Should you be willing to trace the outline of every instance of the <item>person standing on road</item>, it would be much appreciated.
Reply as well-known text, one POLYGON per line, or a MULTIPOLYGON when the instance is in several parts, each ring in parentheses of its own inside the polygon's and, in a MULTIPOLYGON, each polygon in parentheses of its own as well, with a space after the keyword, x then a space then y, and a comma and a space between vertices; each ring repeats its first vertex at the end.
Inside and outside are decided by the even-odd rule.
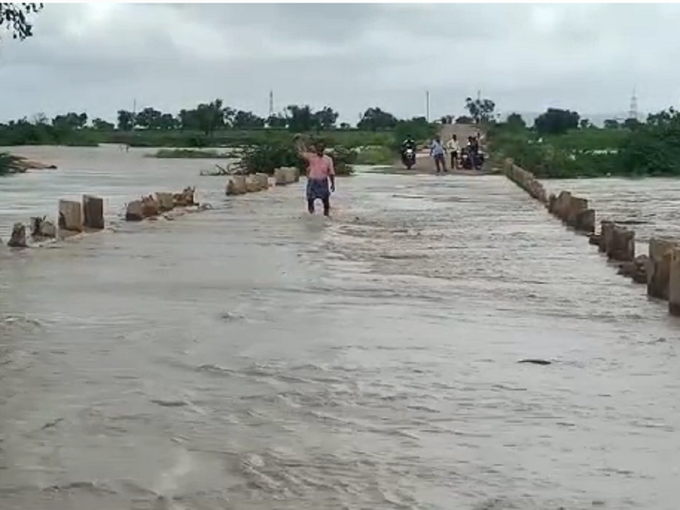
POLYGON ((324 216, 330 216, 330 197, 331 193, 335 192, 335 177, 334 164, 332 158, 324 153, 325 148, 322 143, 318 142, 313 146, 313 151, 309 151, 300 139, 296 145, 299 154, 307 162, 307 177, 306 198, 308 207, 308 211, 311 215, 315 213, 315 201, 318 199, 322 201, 324 210, 324 216))
POLYGON ((450 156, 450 161, 451 161, 450 165, 452 170, 459 168, 458 167, 458 160, 460 149, 456 134, 452 134, 451 139, 447 142, 446 147, 449 152, 450 156))
POLYGON ((430 156, 434 159, 436 168, 436 173, 447 172, 446 166, 445 155, 445 151, 442 145, 441 140, 438 135, 433 141, 430 148, 430 156))

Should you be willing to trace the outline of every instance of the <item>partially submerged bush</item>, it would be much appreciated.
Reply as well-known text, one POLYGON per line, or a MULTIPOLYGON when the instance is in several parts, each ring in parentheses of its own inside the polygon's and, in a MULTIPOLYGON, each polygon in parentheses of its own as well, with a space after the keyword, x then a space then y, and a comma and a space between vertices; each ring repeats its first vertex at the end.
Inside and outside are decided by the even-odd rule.
POLYGON ((0 153, 0 175, 5 175, 15 173, 21 170, 20 164, 21 158, 12 155, 8 153, 0 153))
MULTIPOLYGON (((300 157, 292 140, 280 140, 275 139, 243 149, 241 161, 235 166, 246 174, 263 172, 272 175, 275 169, 283 167, 297 167, 303 175, 306 171, 306 162, 300 157)), ((344 176, 353 174, 353 169, 351 165, 355 163, 357 156, 355 151, 342 146, 337 146, 327 152, 333 158, 336 175, 344 176)), ((311 139, 308 144, 314 143, 320 139, 311 139)))

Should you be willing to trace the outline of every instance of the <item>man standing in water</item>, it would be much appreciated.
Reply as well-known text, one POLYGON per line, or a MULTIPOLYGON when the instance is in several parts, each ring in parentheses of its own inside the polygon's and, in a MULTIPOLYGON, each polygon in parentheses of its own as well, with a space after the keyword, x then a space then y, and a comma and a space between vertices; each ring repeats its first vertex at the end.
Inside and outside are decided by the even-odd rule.
POLYGON ((330 214, 330 194, 335 191, 335 179, 334 164, 332 158, 324 153, 324 145, 319 142, 315 143, 313 152, 308 150, 302 141, 298 139, 296 145, 299 154, 307 162, 307 179, 306 196, 309 214, 315 214, 315 202, 318 198, 322 201, 324 210, 324 216, 328 217, 330 214))
POLYGON ((436 136, 430 147, 430 156, 434 158, 435 163, 436 167, 436 173, 447 172, 445 158, 445 151, 442 145, 440 137, 436 136))

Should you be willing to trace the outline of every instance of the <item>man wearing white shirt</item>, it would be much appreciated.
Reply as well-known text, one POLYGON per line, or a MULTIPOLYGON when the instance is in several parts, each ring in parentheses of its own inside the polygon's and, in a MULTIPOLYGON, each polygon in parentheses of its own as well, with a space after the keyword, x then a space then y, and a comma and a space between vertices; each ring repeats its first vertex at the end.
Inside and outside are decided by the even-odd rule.
POLYGON ((458 143, 456 134, 452 134, 451 139, 447 142, 446 147, 450 154, 451 162, 451 169, 458 169, 458 160, 460 149, 459 143, 458 143))

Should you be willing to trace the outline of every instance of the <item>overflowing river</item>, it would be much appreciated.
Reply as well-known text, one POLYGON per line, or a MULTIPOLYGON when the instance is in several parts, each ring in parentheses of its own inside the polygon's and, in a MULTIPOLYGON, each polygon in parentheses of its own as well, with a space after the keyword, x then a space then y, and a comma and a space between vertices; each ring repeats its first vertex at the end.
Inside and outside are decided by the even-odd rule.
MULTIPOLYGON (((619 276, 583 238, 568 231, 503 177, 460 177, 365 175, 339 180, 333 220, 303 215, 302 184, 230 199, 223 195, 224 178, 197 176, 213 162, 157 160, 109 149, 29 149, 26 153, 61 167, 2 179, 1 226, 37 213, 53 214, 57 199, 91 191, 108 197, 114 216, 128 199, 143 193, 194 184, 215 209, 170 221, 119 225, 116 232, 93 235, 57 249, 0 252, 0 502, 1 510, 204 510, 468 509, 475 510, 638 509, 677 510, 680 445, 680 322, 669 317, 663 304, 647 300, 644 289, 619 276), (523 357, 553 360, 551 365, 518 364, 523 357)), ((598 209, 607 207, 605 188, 615 193, 618 180, 590 184, 598 209)), ((652 190, 654 180, 635 184, 652 190)))

